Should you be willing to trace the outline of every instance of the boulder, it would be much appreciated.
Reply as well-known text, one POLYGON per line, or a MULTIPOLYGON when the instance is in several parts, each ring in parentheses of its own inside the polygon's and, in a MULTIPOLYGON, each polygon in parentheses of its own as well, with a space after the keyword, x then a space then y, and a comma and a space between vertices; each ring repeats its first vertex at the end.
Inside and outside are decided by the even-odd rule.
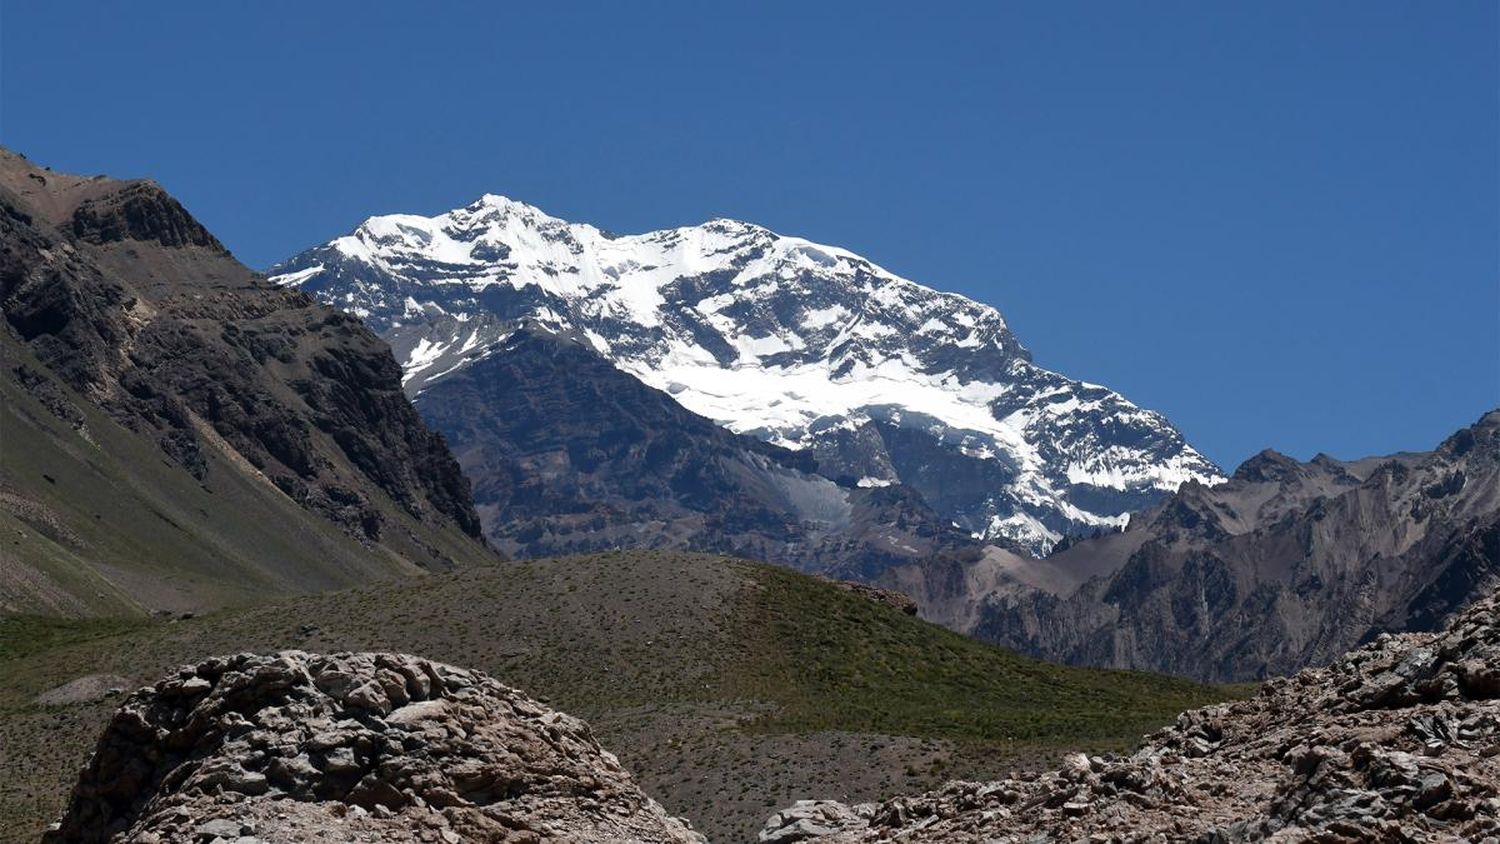
POLYGON ((107 842, 283 840, 476 841, 509 842, 703 842, 701 837, 642 792, 614 756, 599 746, 584 721, 558 713, 481 673, 396 653, 343 653, 323 655, 291 651, 268 655, 243 654, 207 660, 128 697, 112 718, 82 774, 62 820, 43 840, 47 842, 107 842))

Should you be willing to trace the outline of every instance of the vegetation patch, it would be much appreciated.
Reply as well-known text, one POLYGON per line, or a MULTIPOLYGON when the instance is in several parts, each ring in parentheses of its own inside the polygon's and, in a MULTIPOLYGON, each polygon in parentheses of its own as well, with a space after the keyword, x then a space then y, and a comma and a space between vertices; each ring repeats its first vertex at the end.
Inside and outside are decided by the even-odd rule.
POLYGON ((835 730, 987 741, 1060 742, 1128 742, 1171 721, 1180 711, 1244 694, 1244 687, 1211 686, 1146 672, 1083 668, 1043 663, 966 637, 780 568, 754 567, 757 589, 747 591, 741 613, 742 628, 755 650, 729 678, 736 694, 776 702, 781 708, 755 723, 760 730, 835 730))
POLYGON ((65 646, 106 638, 137 631, 152 623, 139 617, 118 618, 70 619, 29 615, 0 615, 0 664, 65 646))

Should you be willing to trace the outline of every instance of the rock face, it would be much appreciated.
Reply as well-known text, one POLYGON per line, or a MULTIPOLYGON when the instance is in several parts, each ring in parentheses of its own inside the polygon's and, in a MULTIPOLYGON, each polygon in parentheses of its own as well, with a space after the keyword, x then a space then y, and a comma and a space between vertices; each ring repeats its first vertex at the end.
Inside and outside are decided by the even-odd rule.
MULTIPOLYGON (((146 465, 165 461, 187 476, 146 507, 186 534, 194 530, 177 507, 203 523, 213 507, 189 499, 196 489, 227 497, 231 483, 254 486, 258 497, 289 501, 314 518, 282 513, 284 534, 299 529, 309 543, 327 523, 385 560, 371 568, 448 567, 461 555, 490 556, 474 541, 481 533, 466 481, 442 438, 424 424, 402 391, 400 369, 386 345, 354 318, 319 304, 306 294, 273 286, 243 266, 171 196, 152 182, 76 177, 35 167, 21 157, 0 149, 0 385, 13 418, 2 422, 15 438, 32 437, 25 447, 84 453, 82 474, 123 450, 94 427, 116 425, 157 453, 122 455, 113 499, 144 494, 146 465)), ((323 587, 359 581, 355 555, 329 566, 327 548, 304 559, 304 569, 327 573, 323 587)), ((132 535, 131 556, 183 557, 181 549, 160 548, 141 526, 124 519, 117 528, 132 535)), ((47 496, 27 489, 41 480, 6 462, 4 484, 39 508, 47 496)), ((220 559, 253 544, 243 539, 205 542, 220 559)), ((86 526, 110 515, 92 507, 79 515, 86 526)), ((204 560, 192 574, 200 580, 216 576, 204 560)), ((87 492, 76 488, 61 498, 75 501, 87 492)), ((275 569, 275 564, 257 561, 245 568, 275 569)), ((56 558, 56 549, 42 549, 37 559, 56 558)), ((110 482, 96 477, 81 483, 98 487, 110 482)), ((88 528, 64 524, 82 535, 88 528)))
POLYGON ((813 455, 825 477, 872 484, 902 483, 914 489, 945 519, 986 540, 1007 538, 1040 553, 1064 535, 1123 524, 1123 514, 1145 507, 1187 480, 1215 481, 1221 474, 1160 415, 1135 406, 1117 393, 1039 368, 996 309, 904 279, 855 254, 730 219, 625 237, 569 223, 502 196, 487 195, 470 205, 433 217, 393 215, 370 218, 350 233, 273 267, 272 278, 360 316, 392 344, 405 369, 408 389, 418 393, 504 349, 503 341, 521 322, 580 337, 609 362, 719 425, 813 455))
POLYGON ((395 653, 317 654, 291 651, 265 656, 245 654, 206 661, 129 697, 108 725, 58 827, 44 838, 46 842, 287 841, 336 836, 339 840, 547 842, 702 842, 702 838, 640 791, 612 754, 600 748, 584 722, 548 708, 480 673, 395 653))
POLYGON ((95 396, 119 421, 154 434, 170 456, 190 472, 203 473, 205 442, 193 423, 200 419, 290 496, 353 531, 378 537, 380 517, 357 483, 372 485, 413 513, 454 520, 473 535, 479 527, 463 481, 442 441, 424 427, 401 393, 399 369, 385 347, 355 320, 291 292, 260 283, 170 196, 153 183, 88 180, 51 173, 23 181, 15 171, 29 170, 25 162, 5 153, 6 180, 27 191, 6 194, 5 241, 10 244, 0 286, 7 326, 34 356, 76 390, 95 396), (325 437, 361 477, 353 479, 324 454, 325 437))
POLYGON ((1162 504, 1133 518, 1127 530, 1079 542, 1039 561, 1007 561, 987 571, 970 566, 928 567, 897 584, 923 602, 925 615, 987 640, 1053 661, 1162 671, 1212 681, 1261 679, 1324 663, 1382 632, 1429 631, 1500 583, 1500 411, 1493 411, 1428 452, 1349 462, 1320 456, 1305 464, 1268 451, 1244 463, 1227 483, 1211 487, 1190 482, 1162 504))
POLYGON ((1463 613, 1441 634, 1385 635, 1331 665, 1267 683, 1253 699, 1184 713, 1176 725, 1149 736, 1132 756, 1070 756, 1060 771, 987 783, 955 782, 927 795, 897 798, 872 806, 801 804, 771 818, 761 841, 871 842, 876 841, 946 842, 1050 840, 1143 842, 1166 841, 1494 841, 1500 834, 1500 595, 1494 595, 1463 613))
POLYGON ((475 480, 474 495, 489 540, 509 555, 532 557, 629 547, 686 549, 737 554, 806 570, 869 577, 890 566, 978 547, 978 542, 942 519, 908 490, 837 483, 817 473, 812 456, 728 431, 614 367, 588 345, 542 331, 522 328, 504 340, 498 352, 431 384, 414 399, 426 419, 446 436, 466 473, 475 480))

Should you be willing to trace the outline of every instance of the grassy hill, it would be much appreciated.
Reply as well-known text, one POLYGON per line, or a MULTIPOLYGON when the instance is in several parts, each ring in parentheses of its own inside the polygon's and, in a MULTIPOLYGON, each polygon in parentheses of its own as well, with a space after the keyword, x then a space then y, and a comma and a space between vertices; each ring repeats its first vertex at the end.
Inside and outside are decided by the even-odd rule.
POLYGON ((66 621, 23 616, 0 617, 0 772, 0 839, 32 837, 61 809, 66 789, 113 704, 109 699, 42 706, 35 696, 87 675, 120 675, 100 684, 143 685, 175 666, 210 654, 248 650, 398 650, 481 669, 591 722, 602 740, 670 811, 690 818, 716 841, 748 840, 770 811, 792 800, 813 797, 860 799, 927 788, 949 778, 991 776, 1074 749, 1118 749, 1187 708, 1227 697, 1232 691, 1154 675, 1045 665, 977 642, 791 571, 721 557, 664 552, 622 552, 581 557, 516 562, 288 600, 281 604, 187 619, 66 621))

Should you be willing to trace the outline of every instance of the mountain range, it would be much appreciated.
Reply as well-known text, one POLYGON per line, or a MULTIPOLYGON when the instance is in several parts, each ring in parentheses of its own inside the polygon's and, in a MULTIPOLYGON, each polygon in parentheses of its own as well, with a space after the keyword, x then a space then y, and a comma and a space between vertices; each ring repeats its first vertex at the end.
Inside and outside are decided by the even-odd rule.
POLYGON ((1305 464, 1270 451, 1254 457, 1227 479, 1162 418, 1110 391, 1038 368, 995 309, 903 279, 850 252, 729 220, 626 237, 566 222, 516 201, 487 194, 473 204, 435 217, 383 215, 273 268, 271 279, 359 315, 393 345, 418 410, 448 439, 473 486, 486 535, 507 553, 529 556, 618 548, 675 548, 732 553, 895 589, 915 597, 925 618, 1032 655, 1074 663, 1157 670, 1223 682, 1286 673, 1346 651, 1382 631, 1430 629, 1491 586, 1496 557, 1495 417, 1488 416, 1430 453, 1341 461, 1323 455, 1305 464))
POLYGON ((728 219, 626 237, 558 219, 528 205, 489 193, 469 205, 432 217, 400 214, 369 218, 347 234, 272 267, 271 278, 359 316, 390 343, 403 366, 407 390, 417 397, 510 348, 505 341, 521 326, 566 336, 686 409, 731 431, 809 455, 814 472, 849 489, 901 484, 917 493, 936 514, 981 541, 1009 541, 1039 555, 1065 536, 1122 527, 1131 512, 1153 503, 1189 479, 1212 484, 1222 472, 1188 444, 1163 416, 1132 404, 1115 392, 1040 368, 994 308, 906 280, 851 252, 728 219))
MULTIPOLYGON (((483 723, 546 742, 565 716, 528 701, 506 715, 510 693, 461 669, 384 651, 474 665, 587 714, 649 790, 720 838, 753 832, 780 805, 767 834, 786 841, 840 828, 865 839, 924 821, 902 807, 927 806, 976 830, 1011 803, 1038 828, 1071 829, 1092 810, 1078 794, 1154 812, 1165 825, 1186 782, 1208 782, 1197 806, 1212 807, 1242 779, 1213 755, 1222 751, 1294 780, 1335 761, 1312 794, 1315 818, 1273 799, 1258 830, 1310 819, 1318 829, 1371 820, 1393 830, 1415 809, 1437 824, 1490 812, 1488 783, 1459 775, 1494 754, 1470 743, 1495 721, 1467 704, 1494 699, 1492 602, 1461 613, 1500 584, 1500 411, 1492 411, 1427 452, 1302 462, 1267 450, 1224 477, 1163 419, 1106 390, 1037 368, 994 309, 900 279, 847 252, 726 220, 630 238, 610 235, 492 196, 439 218, 382 217, 278 267, 272 280, 250 271, 156 183, 63 175, 0 151, 0 669, 0 745, 21 750, 0 756, 0 835, 40 833, 117 696, 134 683, 167 678, 126 700, 67 816, 103 839, 116 834, 114 788, 150 785, 125 802, 156 801, 171 835, 247 829, 215 788, 274 798, 299 795, 334 820, 448 817, 392 784, 448 800, 447 780, 487 800, 522 799, 506 757, 477 773, 414 752, 432 778, 371 754, 417 733, 454 738, 477 725, 473 682, 489 688, 483 723), (946 778, 991 778, 1061 749, 1117 749, 1182 708, 1243 693, 1152 672, 1228 681, 1279 675, 1336 659, 1336 668, 1270 684, 1258 700, 1190 713, 1144 757, 1073 757, 1063 772, 933 792, 946 778), (1371 712, 1421 705, 1410 724, 1380 722, 1379 747, 1467 753, 1438 779, 1402 751, 1285 747, 1327 738, 1317 719, 1281 732, 1285 705, 1354 702, 1347 727, 1368 738, 1371 712), (161 733, 132 751, 144 711, 217 746, 183 788, 180 741, 161 733), (807 794, 862 800, 903 790, 931 793, 885 804, 796 803, 807 794), (138 752, 170 760, 140 782, 115 775, 138 752), (1187 754, 1214 776, 1158 777, 1187 754), (363 711, 405 696, 413 702, 384 722, 363 711), (239 731, 274 701, 276 729, 239 731), (277 657, 204 658, 249 647, 290 652, 277 657), (377 653, 319 657, 301 649, 377 653)), ((602 764, 627 800, 642 801, 610 754, 596 753, 579 771, 602 764)), ((584 776, 563 803, 600 810, 584 776)))
POLYGON ((1187 484, 1169 499, 1133 517, 1126 530, 1077 542, 1041 560, 1023 560, 994 549, 977 561, 888 571, 888 582, 916 596, 932 619, 1018 650, 1058 661, 1156 670, 1214 680, 1248 680, 1286 674, 1325 662, 1384 633, 1437 630, 1454 613, 1500 586, 1500 414, 1499 409, 1454 434, 1432 451, 1342 462, 1322 454, 1305 463, 1268 450, 1243 463, 1222 485, 1187 484))

